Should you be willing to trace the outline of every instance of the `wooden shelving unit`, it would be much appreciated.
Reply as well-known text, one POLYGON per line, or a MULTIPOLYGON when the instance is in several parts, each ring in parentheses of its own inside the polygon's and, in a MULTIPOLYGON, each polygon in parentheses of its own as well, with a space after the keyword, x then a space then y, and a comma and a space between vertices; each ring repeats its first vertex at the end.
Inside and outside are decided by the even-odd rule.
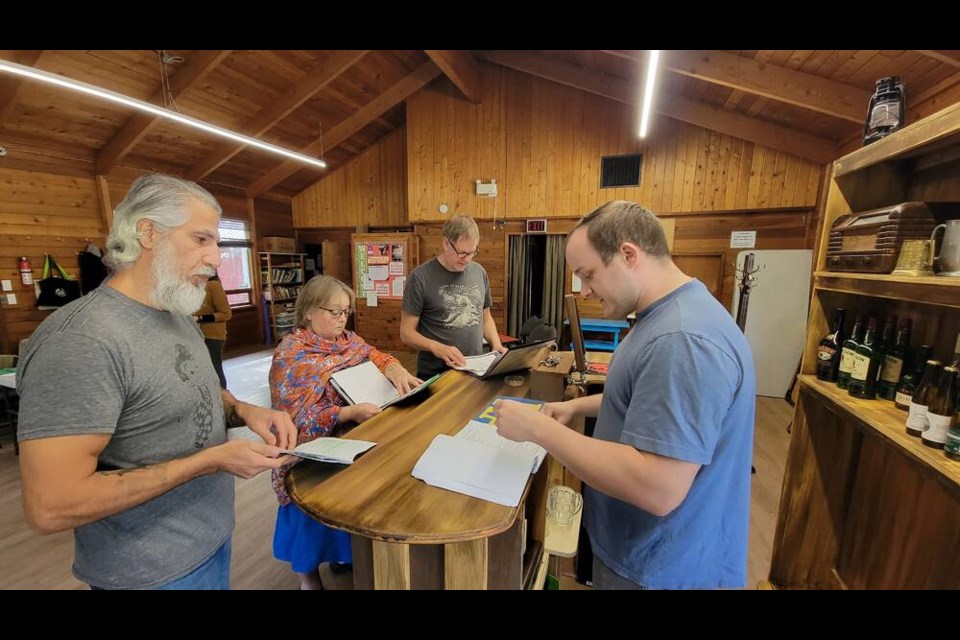
POLYGON ((304 259, 306 254, 298 253, 259 252, 261 286, 264 309, 265 343, 274 345, 295 328, 295 304, 304 283, 304 259))
POLYGON ((796 410, 775 538, 769 583, 776 588, 890 589, 911 588, 958 588, 960 579, 960 464, 905 433, 906 413, 884 399, 862 400, 815 376, 817 345, 830 329, 836 307, 846 307, 848 322, 859 312, 913 318, 913 348, 929 343, 940 360, 951 360, 960 324, 960 278, 896 276, 825 271, 826 249, 831 225, 839 216, 910 201, 960 201, 960 103, 931 116, 834 162, 826 195, 796 410))
POLYGON ((801 374, 799 379, 801 384, 837 409, 845 413, 847 418, 857 423, 861 428, 869 430, 875 435, 918 464, 926 468, 930 475, 943 483, 949 489, 960 495, 960 464, 947 458, 942 451, 923 445, 920 439, 907 434, 905 428, 906 413, 887 401, 865 400, 852 397, 844 390, 831 383, 818 380, 815 375, 801 374))

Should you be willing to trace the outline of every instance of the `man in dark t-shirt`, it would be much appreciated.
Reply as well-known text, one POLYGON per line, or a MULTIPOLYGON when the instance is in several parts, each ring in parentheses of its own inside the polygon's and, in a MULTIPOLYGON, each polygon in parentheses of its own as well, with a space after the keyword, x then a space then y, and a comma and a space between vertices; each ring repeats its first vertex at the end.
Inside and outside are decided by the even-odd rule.
POLYGON ((473 261, 479 246, 479 229, 471 218, 464 216, 454 216, 443 226, 442 253, 412 271, 405 287, 401 319, 400 334, 403 342, 419 351, 417 376, 423 379, 442 372, 451 366, 465 365, 464 357, 482 353, 482 341, 485 337, 493 350, 504 352, 490 309, 492 302, 488 277, 483 267, 473 261))

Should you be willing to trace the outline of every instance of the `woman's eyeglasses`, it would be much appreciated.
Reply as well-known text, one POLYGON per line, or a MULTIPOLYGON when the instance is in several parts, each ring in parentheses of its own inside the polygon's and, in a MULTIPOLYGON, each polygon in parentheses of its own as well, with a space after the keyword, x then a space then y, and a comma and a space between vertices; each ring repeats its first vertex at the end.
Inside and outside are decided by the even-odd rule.
POLYGON ((321 306, 318 305, 318 308, 322 309, 328 312, 333 318, 349 317, 353 312, 353 308, 332 309, 321 306))

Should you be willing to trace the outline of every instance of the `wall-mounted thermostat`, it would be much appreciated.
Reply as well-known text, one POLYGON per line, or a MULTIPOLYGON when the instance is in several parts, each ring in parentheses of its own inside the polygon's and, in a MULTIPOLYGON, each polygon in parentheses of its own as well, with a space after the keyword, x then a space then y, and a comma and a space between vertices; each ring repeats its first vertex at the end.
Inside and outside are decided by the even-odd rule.
POLYGON ((479 197, 497 197, 497 190, 496 179, 491 179, 490 183, 483 183, 479 178, 476 182, 476 195, 479 197))
POLYGON ((446 214, 449 210, 449 206, 445 203, 441 203, 438 208, 438 209, 441 214, 446 214))

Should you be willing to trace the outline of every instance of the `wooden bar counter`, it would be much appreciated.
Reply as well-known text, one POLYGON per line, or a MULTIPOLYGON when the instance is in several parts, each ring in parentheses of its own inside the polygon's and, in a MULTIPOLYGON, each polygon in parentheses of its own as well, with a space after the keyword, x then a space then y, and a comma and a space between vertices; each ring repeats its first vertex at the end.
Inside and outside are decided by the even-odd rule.
MULTIPOLYGON (((501 379, 483 381, 457 371, 449 371, 429 388, 430 397, 409 407, 392 407, 350 431, 346 437, 377 442, 376 446, 351 465, 331 465, 306 461, 296 465, 287 478, 287 489, 293 501, 316 520, 351 533, 355 589, 520 589, 538 561, 543 536, 527 545, 525 511, 542 520, 547 464, 529 481, 520 505, 514 509, 428 485, 410 475, 414 466, 437 434, 455 434, 496 396, 528 396, 530 372, 521 387, 506 386, 501 379)), ((544 528, 531 522, 531 533, 544 528)))

